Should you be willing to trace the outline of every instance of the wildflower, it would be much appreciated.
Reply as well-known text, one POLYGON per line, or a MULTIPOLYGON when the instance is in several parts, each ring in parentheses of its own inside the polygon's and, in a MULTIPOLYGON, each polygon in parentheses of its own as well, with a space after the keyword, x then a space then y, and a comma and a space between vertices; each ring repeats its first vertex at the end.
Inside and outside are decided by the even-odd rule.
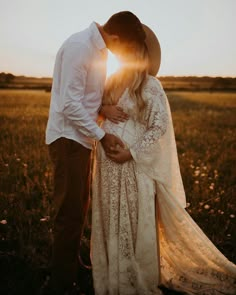
POLYGON ((199 204, 201 207, 204 203, 203 202, 199 202, 199 204))
POLYGON ((214 199, 215 202, 219 202, 220 201, 220 197, 218 197, 214 199))
POLYGON ((18 163, 21 159, 20 158, 16 158, 16 160, 18 163))
POLYGON ((227 234, 228 237, 231 237, 231 234, 227 234))
POLYGON ((207 170, 207 166, 204 166, 203 169, 206 170, 207 170))
POLYGON ((214 188, 214 183, 211 183, 209 187, 210 190, 213 190, 214 188))
POLYGON ((4 166, 7 167, 10 165, 7 163, 5 163, 4 166))
POLYGON ((2 220, 1 219, 0 224, 4 224, 3 225, 7 224, 7 220, 2 220))
POLYGON ((229 217, 233 219, 234 217, 235 219, 235 215, 234 214, 230 214, 230 216, 229 217))
POLYGON ((220 214, 223 215, 224 213, 224 211, 221 211, 220 214))
POLYGON ((50 218, 50 216, 46 216, 42 218, 39 220, 42 222, 48 221, 50 218))
POLYGON ((197 176, 200 174, 200 170, 195 170, 194 175, 197 176))
POLYGON ((212 214, 214 213, 214 209, 212 209, 208 212, 212 214))
POLYGON ((197 180, 196 179, 195 184, 199 184, 199 181, 197 180))
POLYGON ((26 169, 28 166, 26 163, 23 163, 23 165, 26 169))
POLYGON ((47 221, 47 219, 45 218, 41 218, 40 221, 43 222, 47 221))
POLYGON ((190 207, 190 203, 186 203, 186 208, 190 207))
POLYGON ((206 174, 205 173, 201 173, 201 177, 204 177, 206 174))
POLYGON ((207 203, 204 207, 204 209, 209 209, 210 207, 207 203))

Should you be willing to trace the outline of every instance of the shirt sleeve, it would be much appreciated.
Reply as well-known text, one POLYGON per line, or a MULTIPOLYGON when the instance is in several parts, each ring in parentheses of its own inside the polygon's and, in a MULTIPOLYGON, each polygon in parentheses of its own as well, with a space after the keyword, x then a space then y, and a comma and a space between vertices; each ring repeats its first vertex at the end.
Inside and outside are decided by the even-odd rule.
POLYGON ((60 92, 63 98, 64 103, 63 106, 63 112, 67 119, 71 121, 81 133, 87 136, 96 140, 100 140, 104 136, 105 132, 101 129, 91 117, 83 105, 83 101, 85 92, 86 84, 86 80, 90 59, 89 49, 84 44, 80 43, 71 44, 65 48, 63 54, 62 58, 61 79, 61 87, 60 92))

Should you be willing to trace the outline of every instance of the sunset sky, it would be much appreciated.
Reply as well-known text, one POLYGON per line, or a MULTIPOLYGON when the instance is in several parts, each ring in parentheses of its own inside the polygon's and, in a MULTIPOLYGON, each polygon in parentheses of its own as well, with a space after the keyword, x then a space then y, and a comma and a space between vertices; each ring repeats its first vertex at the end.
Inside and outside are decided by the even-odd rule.
POLYGON ((236 22, 235 18, 236 6, 236 0, 112 0, 8 0, 0 0, 0 72, 10 72, 16 75, 39 76, 52 76, 53 67, 56 53, 62 42, 72 34, 85 28, 93 21, 103 24, 112 14, 122 10, 129 10, 135 13, 141 21, 151 27, 158 37, 162 48, 162 61, 159 76, 172 75, 178 76, 187 75, 231 76, 236 77, 236 22))

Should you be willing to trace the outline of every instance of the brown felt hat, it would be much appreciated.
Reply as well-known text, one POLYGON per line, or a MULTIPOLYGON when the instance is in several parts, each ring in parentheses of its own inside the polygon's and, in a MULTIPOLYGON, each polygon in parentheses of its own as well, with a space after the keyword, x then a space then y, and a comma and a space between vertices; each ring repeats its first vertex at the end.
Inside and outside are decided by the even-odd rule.
POLYGON ((143 28, 145 32, 146 36, 145 42, 147 46, 149 55, 150 65, 149 70, 149 74, 153 76, 156 76, 159 70, 161 61, 161 48, 158 40, 155 34, 149 27, 144 24, 143 23, 143 28))

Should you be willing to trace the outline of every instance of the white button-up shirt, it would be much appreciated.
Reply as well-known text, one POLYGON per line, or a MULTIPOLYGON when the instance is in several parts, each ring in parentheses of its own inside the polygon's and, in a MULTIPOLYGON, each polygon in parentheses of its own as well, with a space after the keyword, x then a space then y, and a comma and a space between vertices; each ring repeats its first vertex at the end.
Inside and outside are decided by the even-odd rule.
POLYGON ((74 34, 65 41, 57 53, 54 69, 49 116, 46 132, 46 143, 49 144, 61 137, 69 138, 78 142, 87 148, 91 148, 95 140, 100 140, 105 134, 103 130, 97 125, 96 121, 101 103, 106 75, 106 69, 107 51, 105 43, 95 23, 92 23, 89 27, 83 31, 74 34))

